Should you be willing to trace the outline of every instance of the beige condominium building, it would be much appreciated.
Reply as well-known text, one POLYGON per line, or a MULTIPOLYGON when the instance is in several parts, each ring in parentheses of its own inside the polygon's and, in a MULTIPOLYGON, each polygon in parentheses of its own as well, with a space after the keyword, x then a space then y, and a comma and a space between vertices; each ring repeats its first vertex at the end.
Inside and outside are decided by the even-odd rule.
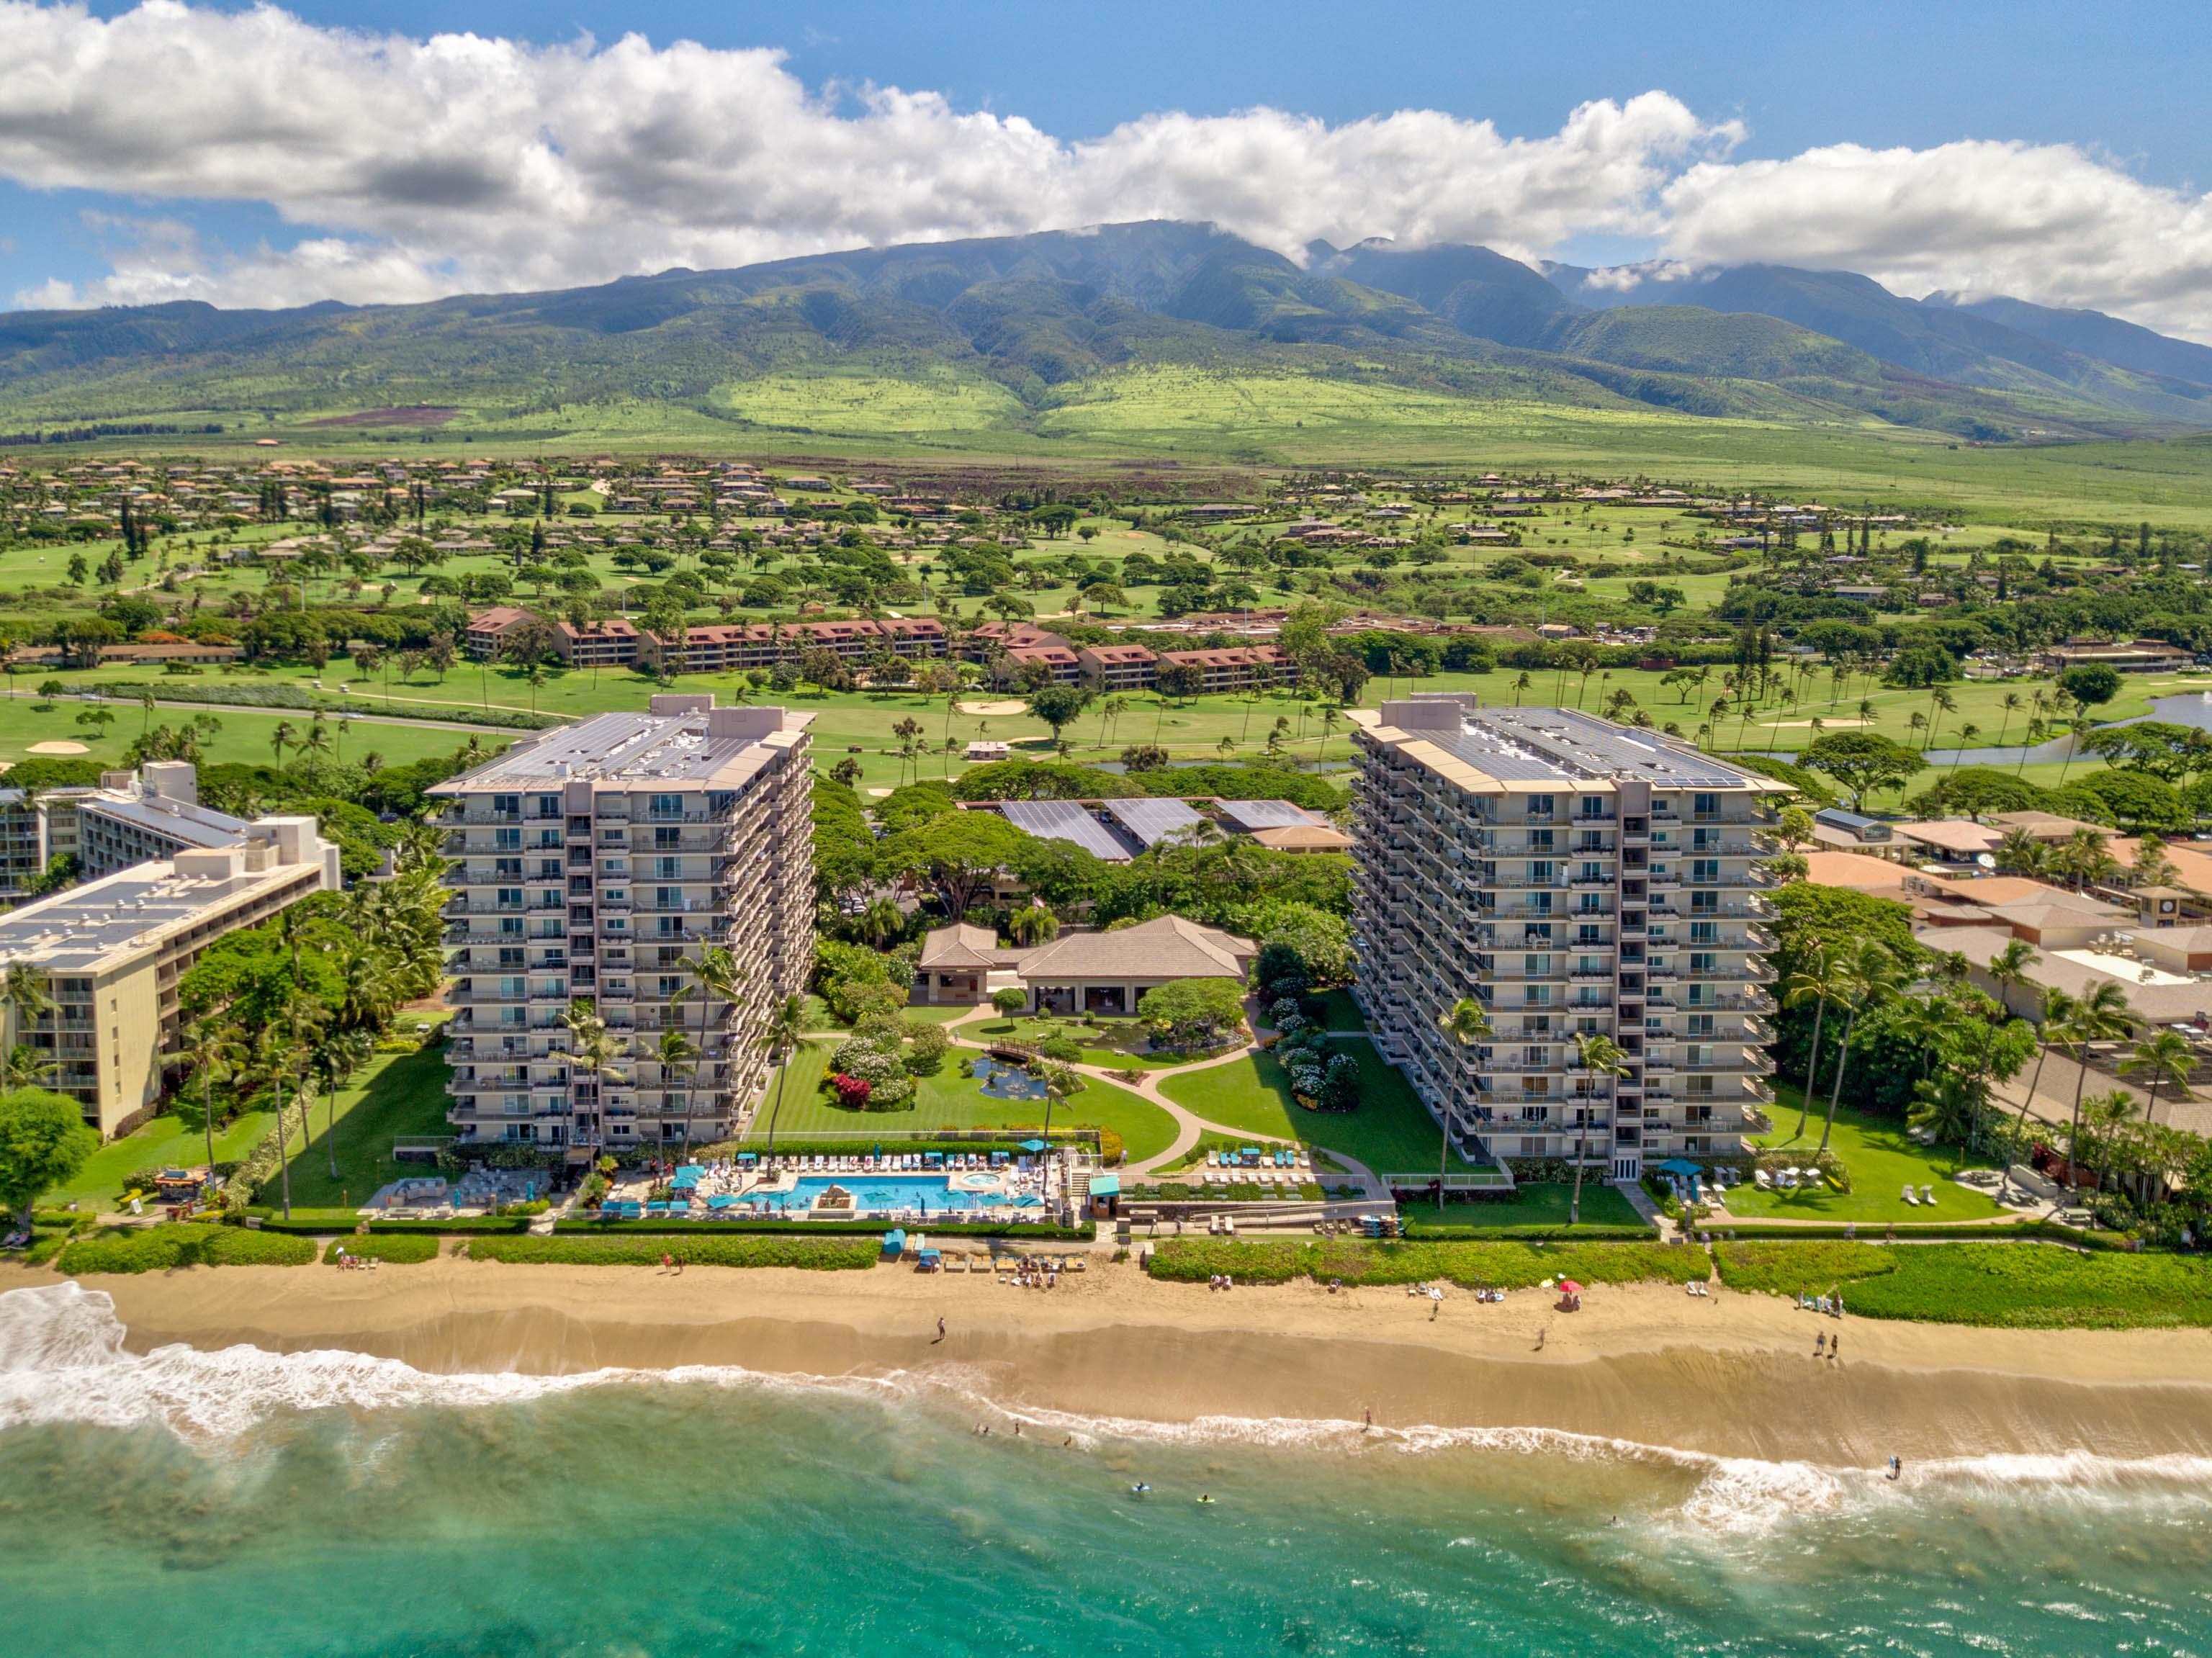
POLYGON ((447 912, 456 1014, 449 1031, 449 1121, 463 1142, 503 1141, 589 1149, 726 1138, 744 1120, 764 1084, 769 1058, 761 1039, 775 1002, 804 988, 811 955, 813 895, 807 716, 775 708, 715 707, 711 695, 653 695, 647 712, 606 714, 526 739, 487 765, 435 786, 453 891, 447 912), (567 1014, 573 1000, 589 1001, 616 1038, 617 1057, 599 1075, 572 1064, 567 1014), (729 949, 739 979, 736 997, 704 992, 692 970, 707 948, 729 949), (661 1035, 673 1023, 697 1056, 663 1064, 661 1035))
POLYGON ((0 967, 22 962, 40 970, 52 1009, 26 1023, 10 1005, 4 1041, 29 1046, 54 1066, 47 1084, 80 1102, 87 1121, 108 1138, 135 1127, 158 1106, 163 1089, 163 1056, 179 1047, 178 981, 211 942, 237 929, 257 925, 312 892, 337 890, 336 848, 320 838, 313 817, 266 817, 250 826, 249 837, 223 847, 181 849, 172 859, 145 861, 0 915, 0 967))
POLYGON ((1565 708, 1480 708, 1473 696, 1443 694, 1385 702, 1379 712, 1357 712, 1353 927, 1358 957, 1356 992, 1381 1051, 1404 1070, 1469 1161, 1581 1157, 1592 1174, 1625 1182, 1659 1161, 1740 1155, 1746 1130, 1772 1096, 1765 1080, 1771 1011, 1766 823, 1780 785, 1711 758, 1682 742, 1565 708), (1482 1003, 1492 1029, 1487 1040, 1462 1047, 1440 1027, 1440 1018, 1463 996, 1482 1003), (1582 1032, 1611 1036, 1625 1055, 1626 1074, 1615 1078, 1580 1069, 1574 1038, 1582 1032))

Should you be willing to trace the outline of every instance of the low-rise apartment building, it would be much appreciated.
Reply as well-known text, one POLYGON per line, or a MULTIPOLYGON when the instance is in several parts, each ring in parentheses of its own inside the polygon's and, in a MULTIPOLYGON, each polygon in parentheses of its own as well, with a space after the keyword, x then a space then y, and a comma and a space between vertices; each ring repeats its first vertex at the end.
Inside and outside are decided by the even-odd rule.
POLYGON ((711 695, 653 695, 646 714, 608 714, 525 739, 488 764, 434 787, 450 863, 447 917, 456 1014, 449 1030, 449 1120, 462 1141, 528 1141, 588 1157, 591 1149, 727 1138, 759 1095, 769 1060, 761 1039, 775 1005, 804 988, 811 961, 813 893, 806 716, 775 708, 715 707, 711 695), (599 1074, 575 1065, 567 1015, 573 1001, 591 1003, 620 1050, 611 1068, 599 1074), (714 946, 729 950, 738 975, 735 992, 704 990, 693 970, 714 946), (672 1027, 696 1053, 665 1063, 660 1039, 672 1027))
POLYGON ((7 1045, 26 1044, 56 1066, 46 1084, 80 1102, 87 1122, 106 1139, 135 1127, 157 1108, 163 1090, 163 1054, 175 1052, 179 1042, 179 980, 211 942, 237 929, 258 925, 309 894, 335 888, 336 849, 320 838, 313 817, 263 818, 257 837, 220 847, 179 850, 173 859, 143 862, 0 915, 0 968, 23 963, 42 974, 52 1008, 27 1023, 11 1005, 5 1016, 7 1045))
POLYGON ((1685 744, 1569 709, 1479 708, 1471 695, 1419 696, 1350 714, 1355 728, 1353 930, 1358 957, 1355 991, 1382 1053, 1402 1067, 1463 1156, 1473 1161, 1576 1158, 1600 1175, 1630 1181, 1658 1160, 1737 1156, 1765 1102, 1771 981, 1766 797, 1783 786, 1710 758, 1685 744), (1574 1041, 1578 1034, 1607 1035, 1621 1048, 1625 1072, 1617 1079, 1581 1068, 1574 1041), (1463 1047, 1440 1028, 1448 1010, 1468 996, 1485 1008, 1492 1034, 1463 1047))
MULTIPOLYGON (((687 628, 682 642, 667 646, 678 670, 695 673, 738 671, 795 660, 810 650, 825 650, 849 663, 860 664, 887 653, 910 659, 943 657, 947 648, 947 630, 939 618, 894 618, 781 623, 714 623, 687 628)), ((662 643, 625 618, 611 617, 580 629, 565 621, 553 623, 550 635, 554 653, 569 667, 633 667, 663 648, 662 643)), ((470 657, 486 660, 501 655, 515 629, 538 619, 532 611, 501 605, 471 616, 464 641, 470 657)))

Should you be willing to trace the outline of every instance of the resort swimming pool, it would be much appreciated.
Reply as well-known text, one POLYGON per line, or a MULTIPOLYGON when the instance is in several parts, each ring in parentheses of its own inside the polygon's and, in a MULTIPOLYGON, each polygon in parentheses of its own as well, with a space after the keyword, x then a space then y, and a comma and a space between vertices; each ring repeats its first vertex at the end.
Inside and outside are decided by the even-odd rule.
POLYGON ((1001 1206, 1042 1207, 1042 1199, 1029 1193, 1011 1199, 1000 1192, 966 1192, 951 1187, 948 1177, 941 1175, 856 1175, 801 1176, 792 1191, 747 1193, 744 1204, 763 1203, 779 1211, 805 1212, 833 1185, 853 1195, 860 1213, 877 1214, 919 1210, 928 1213, 970 1212, 1001 1206))

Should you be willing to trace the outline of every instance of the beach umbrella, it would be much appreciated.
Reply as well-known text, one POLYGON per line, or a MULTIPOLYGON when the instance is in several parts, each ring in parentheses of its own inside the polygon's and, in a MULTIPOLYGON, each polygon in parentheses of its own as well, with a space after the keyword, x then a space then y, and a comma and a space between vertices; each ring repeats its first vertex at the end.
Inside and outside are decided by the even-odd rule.
POLYGON ((1026 1152, 1039 1153, 1047 1150, 1047 1144, 1043 1140, 1032 1139, 1020 1143, 1020 1149, 1026 1152))
POLYGON ((1583 1291, 1583 1286, 1577 1281, 1571 1279, 1564 1279, 1559 1282, 1558 1288, 1562 1294, 1571 1296, 1579 1295, 1583 1291))
POLYGON ((1662 1162, 1657 1167, 1663 1172, 1685 1176, 1697 1175, 1703 1172, 1701 1166, 1686 1159, 1674 1158, 1662 1162))

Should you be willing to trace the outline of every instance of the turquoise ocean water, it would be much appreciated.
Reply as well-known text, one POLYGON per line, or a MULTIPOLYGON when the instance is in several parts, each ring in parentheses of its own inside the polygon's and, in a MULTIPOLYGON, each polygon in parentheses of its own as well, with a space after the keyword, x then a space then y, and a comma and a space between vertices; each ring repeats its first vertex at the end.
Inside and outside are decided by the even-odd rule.
POLYGON ((2114 1467, 2086 1457, 1978 1459, 1911 1470, 1899 1485, 1861 1472, 1711 1459, 1540 1433, 1360 1432, 1355 1424, 1214 1420, 1176 1429, 1032 1416, 1021 1425, 946 1376, 880 1382, 776 1381, 731 1369, 558 1379, 432 1376, 353 1354, 126 1353, 106 1297, 66 1286, 0 1294, 0 1630, 12 1652, 424 1655, 1509 1654, 2212 1655, 2212 1466, 2185 1461, 2114 1467))

